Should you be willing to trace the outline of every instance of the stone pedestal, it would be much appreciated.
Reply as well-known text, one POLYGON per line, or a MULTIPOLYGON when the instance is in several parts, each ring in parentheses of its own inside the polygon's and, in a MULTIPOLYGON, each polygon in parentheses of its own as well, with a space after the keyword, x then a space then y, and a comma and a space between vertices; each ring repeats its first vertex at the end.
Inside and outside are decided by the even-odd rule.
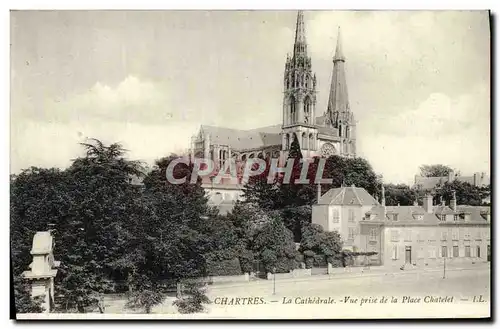
POLYGON ((54 245, 53 238, 49 230, 42 232, 37 232, 34 237, 31 253, 33 260, 30 266, 30 271, 25 271, 23 274, 25 279, 29 280, 31 283, 31 293, 32 297, 42 296, 43 299, 42 306, 45 312, 50 312, 54 301, 54 279, 57 274, 57 269, 60 265, 60 261, 55 261, 53 255, 53 247, 54 245))

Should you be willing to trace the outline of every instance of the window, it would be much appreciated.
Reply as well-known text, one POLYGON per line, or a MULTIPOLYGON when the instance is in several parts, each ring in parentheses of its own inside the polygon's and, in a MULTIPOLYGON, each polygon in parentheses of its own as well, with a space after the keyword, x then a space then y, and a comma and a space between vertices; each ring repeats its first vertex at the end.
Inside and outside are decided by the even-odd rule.
POLYGON ((288 150, 290 146, 290 135, 288 134, 286 134, 285 139, 285 150, 288 150))
POLYGON ((430 230, 428 237, 428 241, 435 241, 436 239, 436 233, 433 229, 431 232, 430 230))
POLYGON ((442 231, 441 234, 441 240, 446 241, 447 239, 447 231, 442 231))
POLYGON ((370 241, 376 241, 377 239, 377 229, 373 228, 370 231, 370 241))
POLYGON ((424 247, 422 246, 421 245, 417 251, 417 259, 423 259, 424 257, 424 247))
POLYGON ((338 223, 340 219, 340 217, 339 210, 337 209, 333 209, 333 211, 332 215, 333 221, 334 223, 338 223))
POLYGON ((477 240, 481 240, 481 232, 478 228, 476 231, 475 238, 477 240))
POLYGON ((436 258, 436 248, 432 246, 430 246, 428 250, 428 257, 431 258, 436 258))
POLYGON ((458 240, 458 230, 456 229, 452 229, 452 240, 458 240))
POLYGON ((407 229, 405 232, 405 236, 404 240, 407 241, 412 241, 412 233, 410 229, 407 229))
POLYGON ((459 250, 458 246, 453 246, 453 256, 454 258, 459 257, 459 250))
POLYGON ((316 150, 316 146, 314 140, 313 134, 309 134, 309 146, 310 150, 316 150))
POLYGON ((471 257, 471 251, 470 246, 465 246, 465 257, 471 257))
POLYGON ((355 214, 353 209, 349 209, 348 221, 351 222, 355 222, 355 214))
POLYGON ((465 231, 464 236, 464 240, 470 240, 470 232, 469 231, 465 231))
POLYGON ((441 257, 445 258, 448 257, 447 248, 447 246, 442 246, 441 249, 441 257))
POLYGON ((476 257, 480 258, 481 256, 481 250, 480 246, 477 246, 476 249, 476 257))
POLYGON ((439 215, 439 220, 442 221, 446 221, 446 215, 439 215))
POLYGON ((305 123, 309 123, 309 121, 311 110, 311 101, 309 97, 306 97, 304 101, 304 115, 305 123))
POLYGON ((307 143, 308 139, 305 133, 302 133, 302 146, 301 144, 302 149, 308 149, 308 147, 307 143))
POLYGON ((397 230, 391 230, 391 241, 399 241, 399 231, 397 230))
POLYGON ((295 123, 296 121, 296 114, 297 116, 296 110, 296 106, 295 99, 292 95, 290 98, 290 116, 291 114, 290 120, 291 122, 289 123, 295 123))
POLYGON ((459 216, 460 215, 456 214, 454 216, 454 221, 458 221, 459 220, 459 216))
POLYGON ((393 214, 393 221, 398 221, 398 214, 396 213, 397 214, 393 214))
POLYGON ((354 238, 355 232, 354 228, 349 228, 348 234, 348 238, 349 240, 353 240, 354 238))
POLYGON ((392 258, 393 260, 397 260, 398 258, 398 248, 397 246, 393 246, 392 249, 392 258))

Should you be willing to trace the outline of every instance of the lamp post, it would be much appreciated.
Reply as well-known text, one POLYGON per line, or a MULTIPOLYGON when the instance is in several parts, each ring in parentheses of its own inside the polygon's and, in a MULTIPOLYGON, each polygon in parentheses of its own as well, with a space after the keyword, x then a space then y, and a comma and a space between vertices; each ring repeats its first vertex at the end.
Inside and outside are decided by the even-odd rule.
POLYGON ((444 259, 443 268, 443 279, 445 279, 446 271, 446 257, 442 258, 444 259))
POLYGON ((277 294, 276 293, 276 286, 275 284, 276 280, 275 282, 276 267, 273 267, 273 295, 277 294))

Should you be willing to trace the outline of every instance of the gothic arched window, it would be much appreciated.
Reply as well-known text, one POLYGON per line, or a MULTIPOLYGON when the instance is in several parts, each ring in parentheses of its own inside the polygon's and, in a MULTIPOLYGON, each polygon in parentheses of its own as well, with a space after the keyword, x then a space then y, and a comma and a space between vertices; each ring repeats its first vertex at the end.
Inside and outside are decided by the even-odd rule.
POLYGON ((305 123, 310 123, 309 120, 310 122, 311 106, 312 108, 311 104, 312 104, 310 97, 306 97, 304 100, 304 117, 305 123))
POLYGON ((290 98, 290 123, 295 123, 296 121, 296 114, 297 116, 296 109, 296 104, 295 99, 292 95, 290 98))
POLYGON ((309 145, 311 150, 315 150, 316 149, 314 139, 312 132, 310 135, 309 133, 309 145))
POLYGON ((346 137, 349 138, 350 138, 350 130, 348 126, 346 128, 346 137))
POLYGON ((307 133, 302 133, 302 146, 301 144, 302 149, 308 149, 307 144, 307 139, 308 141, 306 134, 307 133))

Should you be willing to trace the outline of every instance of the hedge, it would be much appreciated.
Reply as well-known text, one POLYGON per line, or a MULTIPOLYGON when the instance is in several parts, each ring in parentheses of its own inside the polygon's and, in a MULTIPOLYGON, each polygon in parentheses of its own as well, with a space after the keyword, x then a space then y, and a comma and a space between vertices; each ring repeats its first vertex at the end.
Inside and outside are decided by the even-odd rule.
POLYGON ((239 275, 243 275, 241 268, 239 258, 235 258, 231 260, 213 260, 207 261, 207 271, 209 276, 222 276, 239 275))

